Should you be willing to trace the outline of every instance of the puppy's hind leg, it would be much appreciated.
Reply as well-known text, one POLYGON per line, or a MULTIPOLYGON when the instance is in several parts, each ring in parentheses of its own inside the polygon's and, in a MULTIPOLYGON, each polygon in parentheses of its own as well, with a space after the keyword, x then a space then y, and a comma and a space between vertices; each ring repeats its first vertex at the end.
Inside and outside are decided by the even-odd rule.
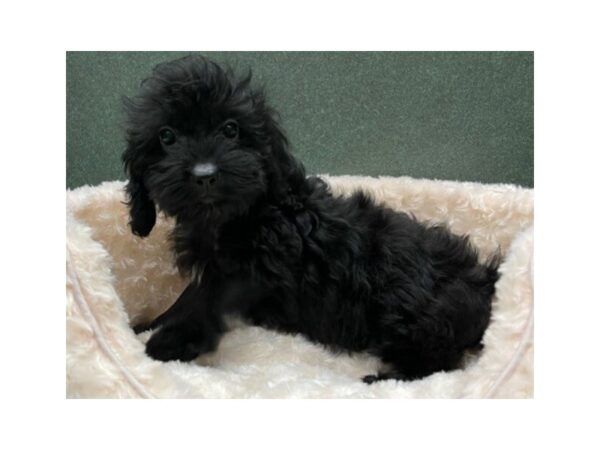
POLYGON ((381 371, 376 374, 367 375, 362 378, 362 381, 367 384, 371 384, 380 381, 390 380, 407 381, 411 381, 419 379, 424 377, 430 374, 426 372, 418 373, 406 373, 401 370, 397 368, 391 368, 386 370, 381 371))
POLYGON ((390 379, 406 381, 409 381, 410 379, 400 372, 380 372, 376 374, 367 375, 362 378, 362 381, 367 384, 372 384, 376 382, 390 379))
POLYGON ((422 377, 423 375, 420 376, 415 373, 408 373, 399 365, 388 362, 387 361, 377 374, 373 374, 367 375, 362 378, 362 381, 367 384, 372 384, 379 381, 391 380, 406 381, 411 381, 422 377))
POLYGON ((384 362, 386 362, 386 368, 375 375, 368 375, 362 378, 363 383, 371 384, 375 382, 393 379, 403 381, 412 381, 424 378, 436 372, 453 370, 457 368, 460 360, 460 353, 453 348, 439 344, 439 349, 436 351, 426 351, 416 348, 411 348, 401 345, 396 349, 390 348, 386 348, 383 357, 384 362))

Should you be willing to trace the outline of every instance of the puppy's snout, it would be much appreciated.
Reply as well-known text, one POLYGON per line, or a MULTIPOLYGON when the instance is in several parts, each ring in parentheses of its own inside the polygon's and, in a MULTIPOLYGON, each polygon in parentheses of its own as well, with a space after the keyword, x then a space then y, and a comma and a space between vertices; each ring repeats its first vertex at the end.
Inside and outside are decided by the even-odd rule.
POLYGON ((211 163, 205 163, 203 164, 196 164, 192 169, 192 174, 197 184, 207 189, 211 187, 216 184, 218 175, 217 167, 211 163))
POLYGON ((215 184, 217 180, 217 175, 212 175, 214 176, 206 176, 196 177, 196 182, 200 185, 208 188, 215 184))

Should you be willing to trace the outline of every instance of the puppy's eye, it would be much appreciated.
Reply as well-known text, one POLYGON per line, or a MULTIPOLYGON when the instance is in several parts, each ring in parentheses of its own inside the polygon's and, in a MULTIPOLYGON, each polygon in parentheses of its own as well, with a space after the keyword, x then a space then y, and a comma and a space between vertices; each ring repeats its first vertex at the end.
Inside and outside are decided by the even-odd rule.
POLYGON ((168 128, 164 128, 159 131, 159 136, 162 143, 166 145, 172 145, 176 140, 176 136, 174 132, 170 129, 168 128))
POLYGON ((228 121, 223 125, 222 129, 222 133, 225 137, 229 139, 233 139, 237 137, 239 131, 239 127, 235 121, 228 121))

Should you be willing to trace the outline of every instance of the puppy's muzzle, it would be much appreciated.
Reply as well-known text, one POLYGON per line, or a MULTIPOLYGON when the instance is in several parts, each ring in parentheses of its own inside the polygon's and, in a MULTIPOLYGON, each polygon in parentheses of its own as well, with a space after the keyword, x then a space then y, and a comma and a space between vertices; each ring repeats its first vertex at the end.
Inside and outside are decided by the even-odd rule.
POLYGON ((202 164, 197 164, 193 167, 191 172, 194 180, 200 187, 204 188, 205 193, 216 185, 218 177, 218 171, 216 166, 212 163, 204 163, 202 164))

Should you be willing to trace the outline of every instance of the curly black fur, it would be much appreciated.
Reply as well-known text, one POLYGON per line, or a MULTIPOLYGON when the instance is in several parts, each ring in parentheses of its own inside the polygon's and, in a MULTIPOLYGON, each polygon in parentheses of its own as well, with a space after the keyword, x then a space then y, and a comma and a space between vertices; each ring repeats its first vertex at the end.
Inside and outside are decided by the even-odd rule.
POLYGON ((349 197, 334 196, 322 179, 305 176, 304 167, 288 152, 288 143, 261 91, 250 86, 250 75, 239 79, 233 73, 201 57, 188 57, 157 66, 143 83, 139 95, 126 101, 128 146, 122 157, 129 179, 126 189, 134 234, 148 236, 156 220, 156 207, 176 219, 172 240, 179 270, 192 275, 192 281, 173 306, 150 324, 137 326, 135 330, 158 329, 147 343, 146 352, 154 359, 187 361, 216 348, 225 327, 223 320, 225 314, 240 314, 251 322, 286 332, 299 333, 332 349, 354 352, 366 351, 381 357, 388 369, 363 379, 368 382, 389 378, 411 380, 439 371, 456 369, 465 350, 478 348, 490 317, 498 259, 482 264, 467 237, 454 236, 444 226, 427 226, 404 214, 376 204, 360 190, 349 197))

